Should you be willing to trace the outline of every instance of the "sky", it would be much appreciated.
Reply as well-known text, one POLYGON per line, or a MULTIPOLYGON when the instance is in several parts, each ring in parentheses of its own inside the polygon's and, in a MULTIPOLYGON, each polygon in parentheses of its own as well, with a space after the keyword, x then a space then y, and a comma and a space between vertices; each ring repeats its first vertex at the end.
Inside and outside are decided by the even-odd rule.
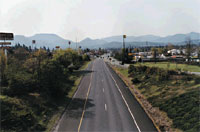
POLYGON ((51 33, 56 34, 66 39, 75 40, 79 41, 87 37, 93 38, 94 39, 117 35, 125 34, 129 36, 135 36, 151 34, 155 35, 164 36, 171 35, 179 33, 200 32, 200 0, 0 0, 0 32, 12 32, 17 35, 31 36, 38 33, 51 33))

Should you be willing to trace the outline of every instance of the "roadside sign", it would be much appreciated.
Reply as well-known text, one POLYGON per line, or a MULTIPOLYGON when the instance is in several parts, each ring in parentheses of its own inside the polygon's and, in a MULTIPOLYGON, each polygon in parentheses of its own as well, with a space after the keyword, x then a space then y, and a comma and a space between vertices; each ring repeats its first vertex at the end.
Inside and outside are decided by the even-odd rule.
POLYGON ((132 53, 128 53, 129 56, 132 56, 134 54, 132 53))
POLYGON ((0 40, 13 40, 14 38, 14 37, 13 33, 4 33, 0 32, 0 40))
POLYGON ((12 47, 8 46, 3 46, 5 47, 0 47, 0 49, 10 49, 12 47))
POLYGON ((123 38, 126 38, 126 35, 123 35, 123 38))
POLYGON ((60 46, 56 46, 57 49, 61 47, 60 46))
POLYGON ((11 42, 0 42, 0 45, 11 45, 11 42))

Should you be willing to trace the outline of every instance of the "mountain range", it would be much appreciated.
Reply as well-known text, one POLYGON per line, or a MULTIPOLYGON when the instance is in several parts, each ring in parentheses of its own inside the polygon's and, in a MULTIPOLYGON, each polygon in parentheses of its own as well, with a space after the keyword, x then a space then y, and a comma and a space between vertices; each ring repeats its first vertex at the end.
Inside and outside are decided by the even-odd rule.
MULTIPOLYGON (((71 43, 70 47, 75 48, 80 45, 83 48, 100 48, 98 47, 105 48, 121 48, 122 46, 122 35, 117 36, 113 36, 100 39, 96 39, 86 38, 83 40, 77 43, 70 40, 63 39, 63 38, 55 34, 35 34, 34 36, 26 37, 22 35, 15 35, 14 40, 11 44, 24 44, 28 46, 32 46, 32 40, 36 40, 36 45, 35 45, 37 48, 45 46, 45 47, 49 47, 51 49, 55 48, 55 46, 60 46, 61 48, 65 48, 69 47, 68 42, 71 41, 71 43)), ((154 35, 131 36, 127 36, 125 40, 126 44, 126 46, 135 46, 133 47, 142 46, 151 46, 166 45, 169 43, 180 45, 185 44, 185 41, 189 38, 191 39, 194 44, 200 44, 200 33, 194 32, 190 32, 192 33, 184 34, 179 34, 171 35, 164 37, 162 37, 154 35)))

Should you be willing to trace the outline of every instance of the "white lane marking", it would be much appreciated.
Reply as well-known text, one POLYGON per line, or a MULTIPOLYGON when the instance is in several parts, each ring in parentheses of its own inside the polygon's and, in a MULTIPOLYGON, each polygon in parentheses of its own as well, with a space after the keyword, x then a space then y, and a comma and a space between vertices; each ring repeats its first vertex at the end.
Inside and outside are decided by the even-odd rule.
POLYGON ((102 81, 103 83, 103 78, 102 81))
POLYGON ((141 131, 135 119, 135 118, 132 113, 127 102, 124 97, 117 83, 116 82, 116 81, 110 72, 110 71, 107 67, 104 61, 104 64, 107 70, 108 70, 111 77, 115 83, 116 87, 117 85, 118 90, 120 93, 122 97, 122 98, 124 101, 127 107, 129 112, 131 115, 132 119, 133 119, 136 126, 139 132, 141 132, 141 131))
POLYGON ((105 103, 105 111, 107 111, 107 105, 105 103))
POLYGON ((103 87, 103 91, 104 93, 104 89, 103 87))

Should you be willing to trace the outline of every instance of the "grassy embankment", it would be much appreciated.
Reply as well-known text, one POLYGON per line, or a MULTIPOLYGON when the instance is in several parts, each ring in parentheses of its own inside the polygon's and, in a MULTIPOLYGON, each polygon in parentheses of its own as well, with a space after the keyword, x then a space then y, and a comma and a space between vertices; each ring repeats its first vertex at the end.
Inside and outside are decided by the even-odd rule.
POLYGON ((150 62, 147 62, 143 63, 136 63, 135 66, 144 65, 151 67, 157 67, 165 69, 169 68, 167 69, 171 70, 175 70, 176 68, 181 70, 182 71, 196 72, 200 72, 200 66, 192 65, 182 64, 178 64, 170 62, 156 62, 158 63, 150 62))
MULTIPOLYGON (((199 93, 200 85, 200 77, 193 75, 182 75, 175 72, 168 73, 167 71, 160 68, 150 68, 141 66, 137 65, 130 70, 121 68, 114 67, 115 70, 121 73, 121 75, 133 83, 135 88, 143 95, 146 100, 151 103, 153 107, 157 107, 161 110, 167 113, 168 117, 174 122, 171 127, 175 128, 174 131, 199 131, 200 125, 199 117, 200 113, 200 107, 199 109, 200 101, 199 93)), ((160 67, 164 68, 162 65, 156 64, 160 67)), ((154 64, 150 64, 150 67, 153 65, 154 64)), ((148 63, 144 64, 148 66, 148 63)), ((197 69, 194 71, 198 71, 198 67, 197 69)), ((162 126, 160 130, 163 130, 162 126)), ((194 67, 192 66, 188 66, 188 67, 194 67)))

